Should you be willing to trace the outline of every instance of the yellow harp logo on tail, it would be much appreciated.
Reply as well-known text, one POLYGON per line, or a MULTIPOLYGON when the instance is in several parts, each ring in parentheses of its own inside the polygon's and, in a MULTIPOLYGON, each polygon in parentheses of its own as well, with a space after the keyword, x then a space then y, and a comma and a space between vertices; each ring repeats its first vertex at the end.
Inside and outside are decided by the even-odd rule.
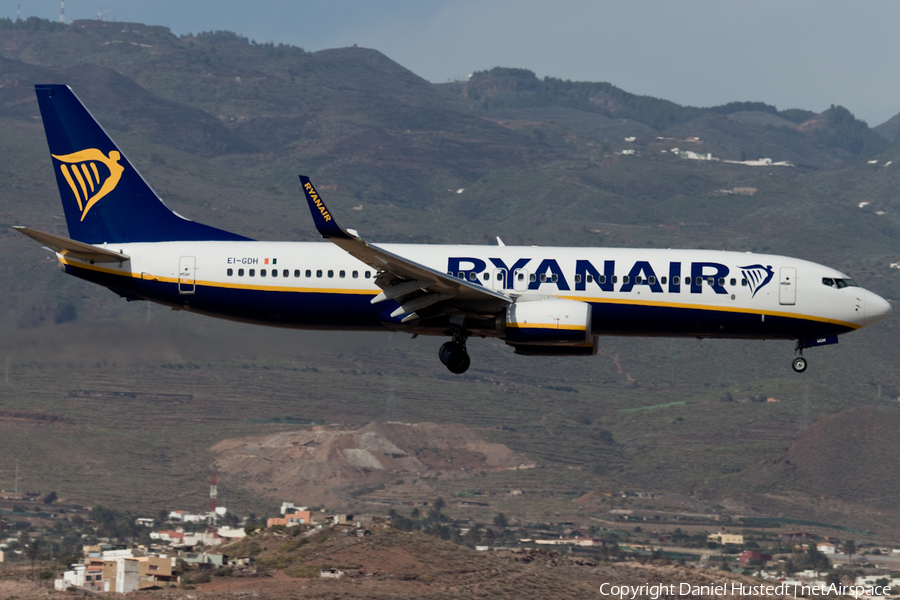
POLYGON ((99 149, 86 149, 81 151, 65 155, 51 155, 60 162, 60 169, 63 176, 71 188, 76 199, 81 213, 82 222, 92 206, 115 189, 119 182, 125 168, 117 163, 121 158, 120 152, 112 150, 107 158, 99 149))

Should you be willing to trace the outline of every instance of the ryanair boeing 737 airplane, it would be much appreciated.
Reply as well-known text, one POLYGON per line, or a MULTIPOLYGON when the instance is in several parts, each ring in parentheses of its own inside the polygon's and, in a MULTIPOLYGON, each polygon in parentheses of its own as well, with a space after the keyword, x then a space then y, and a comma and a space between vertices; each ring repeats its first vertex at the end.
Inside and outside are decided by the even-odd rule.
POLYGON ((270 242, 254 240, 188 220, 167 208, 66 85, 37 85, 36 92, 67 222, 70 239, 20 226, 15 228, 55 252, 62 271, 106 287, 129 300, 145 300, 210 316, 279 327, 365 331, 385 330, 450 337, 439 349, 440 360, 452 373, 463 373, 471 365, 465 342, 472 336, 501 338, 518 354, 538 356, 586 356, 596 354, 600 335, 797 340, 793 369, 805 371, 804 348, 837 343, 838 336, 882 320, 891 313, 891 305, 881 297, 856 285, 848 276, 824 265, 782 256, 701 250, 523 247, 456 245, 372 244, 340 225, 306 176, 299 179, 318 231, 331 243, 270 242))

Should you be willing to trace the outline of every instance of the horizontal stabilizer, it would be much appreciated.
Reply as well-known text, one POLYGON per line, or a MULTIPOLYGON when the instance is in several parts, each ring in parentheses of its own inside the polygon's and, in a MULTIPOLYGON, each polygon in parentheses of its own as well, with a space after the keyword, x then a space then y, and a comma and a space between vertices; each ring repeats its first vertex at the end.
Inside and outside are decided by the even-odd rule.
POLYGON ((66 256, 94 262, 109 263, 116 262, 121 263, 129 260, 130 256, 97 247, 60 236, 20 226, 14 226, 13 229, 31 238, 54 251, 66 256))

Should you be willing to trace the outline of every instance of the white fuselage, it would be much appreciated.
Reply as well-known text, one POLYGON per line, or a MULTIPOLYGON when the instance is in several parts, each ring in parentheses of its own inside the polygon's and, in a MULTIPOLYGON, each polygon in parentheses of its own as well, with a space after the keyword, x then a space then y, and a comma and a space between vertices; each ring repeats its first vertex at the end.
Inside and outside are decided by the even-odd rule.
MULTIPOLYGON (((379 247, 436 270, 467 279, 521 301, 547 296, 587 302, 593 309, 592 335, 698 336, 795 339, 848 332, 884 318, 891 310, 885 299, 854 285, 844 273, 812 262, 782 256, 701 250, 386 244, 379 247)), ((93 281, 126 295, 225 318, 286 327, 363 330, 383 328, 406 329, 391 313, 398 303, 389 301, 373 305, 369 301, 381 291, 374 283, 375 270, 328 242, 205 241, 113 244, 98 246, 130 256, 126 262, 97 264, 60 255, 61 264, 66 271, 93 281)))

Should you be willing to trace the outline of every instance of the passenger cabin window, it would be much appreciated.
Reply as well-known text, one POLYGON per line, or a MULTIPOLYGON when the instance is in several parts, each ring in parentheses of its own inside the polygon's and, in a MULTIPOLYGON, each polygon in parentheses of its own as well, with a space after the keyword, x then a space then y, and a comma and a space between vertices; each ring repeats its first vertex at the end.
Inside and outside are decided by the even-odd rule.
POLYGON ((581 283, 581 276, 580 274, 576 274, 575 277, 575 283, 581 283))
POLYGON ((612 277, 612 283, 615 284, 618 282, 618 277, 614 275, 612 277))
POLYGON ((340 271, 339 272, 339 277, 341 278, 345 278, 345 272, 346 271, 342 270, 340 271))
POLYGON ((536 274, 532 273, 529 277, 530 282, 535 282, 536 280, 536 274))
POLYGON ((606 276, 604 275, 600 275, 597 280, 599 284, 605 284, 606 282, 606 276))
POLYGON ((713 277, 708 277, 707 279, 708 285, 713 286, 715 281, 713 277))
POLYGON ((334 271, 332 270, 328 270, 328 274, 327 272, 328 278, 333 278, 334 276, 334 271))
MULTIPOLYGON (((282 273, 282 276, 286 278, 289 277, 289 271, 288 269, 284 269, 282 273)), ((299 271, 297 271, 296 273, 298 277, 299 275, 299 271)))
POLYGON ((665 285, 667 282, 667 278, 666 276, 662 276, 660 279, 661 284, 665 285))
POLYGON ((735 278, 731 278, 730 280, 730 284, 731 286, 735 286, 736 284, 736 280, 735 278))
POLYGON ((261 269, 260 271, 260 275, 261 277, 265 277, 266 275, 266 269, 261 269))
POLYGON ((498 272, 496 278, 497 281, 502 281, 503 279, 503 272, 498 272))
POLYGON ((477 275, 474 271, 469 273, 469 280, 472 281, 476 281, 477 279, 477 275))
POLYGON ((301 274, 301 272, 299 269, 295 269, 294 272, 294 276, 295 278, 299 278, 301 274))
POLYGON ((701 286, 703 282, 703 278, 698 276, 697 278, 696 276, 696 280, 695 282, 697 286, 701 286))
POLYGON ((323 271, 321 270, 317 270, 316 272, 316 276, 317 278, 321 278, 323 275, 323 271))
POLYGON ((540 281, 541 283, 546 282, 546 275, 547 274, 543 273, 541 274, 540 275, 540 281))
POLYGON ((627 274, 626 276, 623 276, 622 280, 623 284, 627 285, 630 281, 630 278, 627 274))
POLYGON ((635 279, 635 284, 642 284, 643 280, 641 276, 636 276, 635 279))
POLYGON ((741 283, 741 285, 746 287, 748 285, 748 281, 746 278, 742 278, 741 283))
POLYGON ((718 281, 718 285, 720 286, 724 286, 725 284, 725 278, 719 278, 718 281))
POLYGON ((244 277, 244 269, 239 269, 238 272, 238 276, 242 277, 243 275, 244 277))
MULTIPOLYGON (((586 282, 588 283, 592 283, 593 281, 593 276, 590 274, 586 274, 586 282)), ((576 282, 578 281, 578 277, 576 274, 576 282)))
POLYGON ((312 271, 310 270, 306 270, 305 275, 308 279, 309 278, 312 276, 312 271))
POLYGON ((229 268, 227 270, 227 276, 232 276, 233 274, 233 269, 229 268))
POLYGON ((278 270, 276 269, 272 269, 271 275, 273 276, 271 277, 278 277, 278 270))
POLYGON ((352 271, 352 278, 358 278, 358 271, 354 271, 356 270, 352 271))
POLYGON ((517 280, 520 281, 524 281, 524 273, 519 272, 517 275, 517 280))
POLYGON ((555 284, 558 280, 558 276, 557 274, 553 274, 551 277, 551 281, 555 284))
POLYGON ((680 276, 674 276, 672 280, 674 286, 679 286, 681 282, 681 280, 680 276))
POLYGON ((248 274, 250 277, 254 277, 255 275, 255 270, 253 269, 249 269, 248 274))
POLYGON ((656 281, 656 280, 655 276, 652 276, 648 277, 648 283, 651 285, 655 285, 656 281))
POLYGON ((489 273, 485 272, 483 275, 483 279, 486 281, 488 281, 490 276, 489 277, 489 273))
POLYGON ((371 275, 370 271, 365 271, 364 276, 364 278, 369 279, 371 275))

